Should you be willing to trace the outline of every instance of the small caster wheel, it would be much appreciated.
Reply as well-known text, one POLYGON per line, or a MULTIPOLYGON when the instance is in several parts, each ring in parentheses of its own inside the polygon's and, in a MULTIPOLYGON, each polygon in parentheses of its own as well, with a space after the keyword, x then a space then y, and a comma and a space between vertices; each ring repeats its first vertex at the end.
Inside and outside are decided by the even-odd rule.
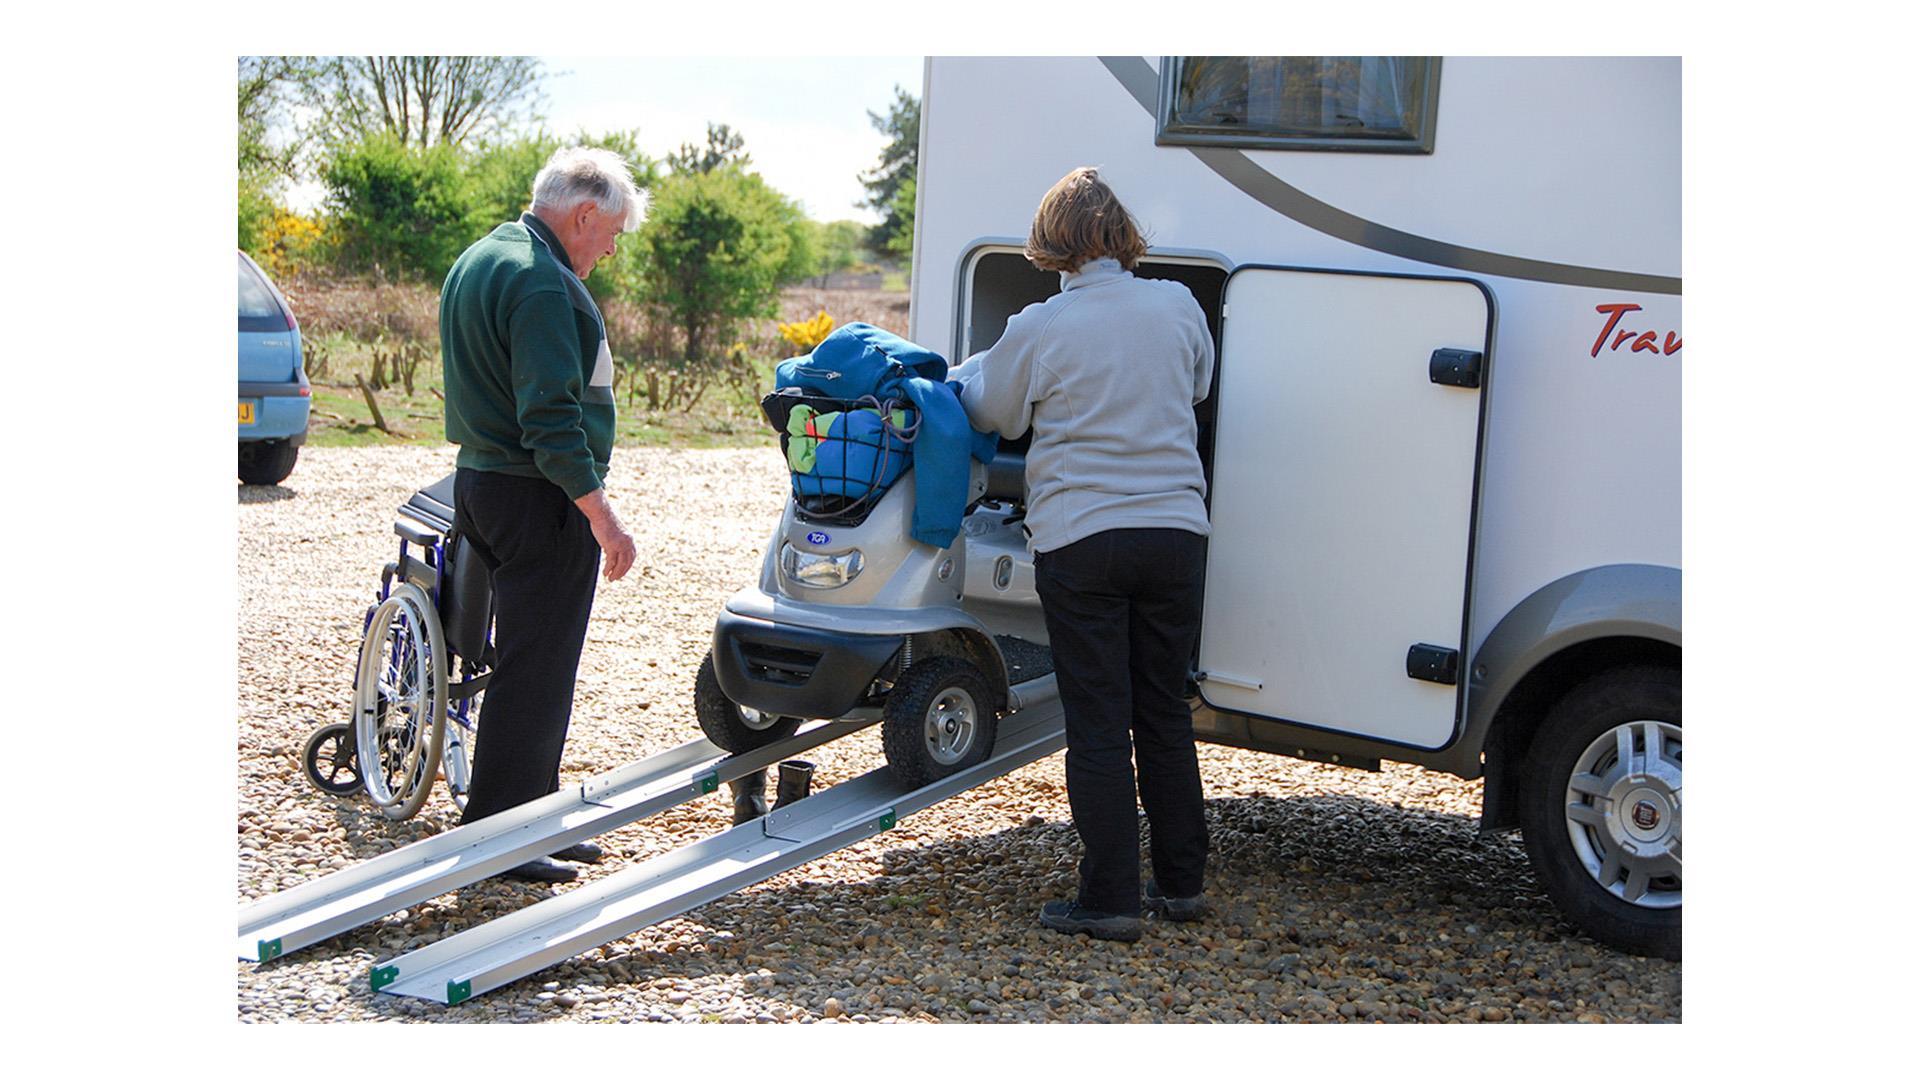
POLYGON ((349 796, 363 789, 362 779, 358 771, 352 727, 345 723, 333 723, 317 729, 307 739, 303 752, 303 763, 307 778, 320 790, 336 796, 349 796))

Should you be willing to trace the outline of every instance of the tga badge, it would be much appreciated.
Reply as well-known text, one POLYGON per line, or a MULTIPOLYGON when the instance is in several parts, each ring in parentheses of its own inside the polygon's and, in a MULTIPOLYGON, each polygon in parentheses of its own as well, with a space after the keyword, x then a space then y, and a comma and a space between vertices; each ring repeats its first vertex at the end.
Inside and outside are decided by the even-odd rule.
POLYGON ((826 545, 830 541, 830 537, 827 533, 818 531, 808 532, 806 538, 807 542, 813 545, 820 546, 826 545))

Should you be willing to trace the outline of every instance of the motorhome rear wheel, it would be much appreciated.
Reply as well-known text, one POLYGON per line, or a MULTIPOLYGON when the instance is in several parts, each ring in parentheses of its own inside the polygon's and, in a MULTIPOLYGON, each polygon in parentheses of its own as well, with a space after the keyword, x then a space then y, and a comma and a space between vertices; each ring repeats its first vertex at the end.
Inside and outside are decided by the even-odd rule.
POLYGON ((1678 960, 1681 952, 1681 691, 1678 671, 1670 668, 1637 666, 1613 669, 1580 683, 1553 706, 1530 748, 1522 817, 1527 848, 1537 874, 1556 903, 1581 929, 1603 943, 1632 952, 1678 960))

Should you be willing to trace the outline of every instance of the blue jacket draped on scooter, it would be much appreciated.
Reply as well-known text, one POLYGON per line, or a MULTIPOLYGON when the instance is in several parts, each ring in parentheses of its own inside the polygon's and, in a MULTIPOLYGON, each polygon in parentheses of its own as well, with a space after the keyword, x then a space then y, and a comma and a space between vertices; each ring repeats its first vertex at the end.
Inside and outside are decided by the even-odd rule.
POLYGON ((970 455, 986 463, 993 457, 998 437, 972 429, 953 389, 944 380, 949 366, 942 356, 870 324, 852 323, 835 329, 807 356, 784 360, 776 369, 776 389, 799 387, 815 394, 851 401, 870 394, 880 399, 903 398, 920 413, 921 423, 913 445, 913 467, 916 501, 911 538, 943 549, 957 537, 967 500, 970 455))

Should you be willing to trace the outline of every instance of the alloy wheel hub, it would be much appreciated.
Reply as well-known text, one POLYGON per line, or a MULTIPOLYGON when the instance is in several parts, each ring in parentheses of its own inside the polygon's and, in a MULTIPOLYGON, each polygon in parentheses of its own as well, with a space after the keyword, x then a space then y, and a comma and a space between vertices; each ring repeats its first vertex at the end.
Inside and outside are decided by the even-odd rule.
POLYGON ((961 760, 971 748, 975 727, 975 704, 970 694, 955 686, 943 692, 930 704, 926 715, 925 741, 929 753, 934 760, 943 765, 951 765, 961 760))
POLYGON ((1681 904, 1682 796, 1681 731, 1677 725, 1648 720, 1620 725, 1598 736, 1578 758, 1566 790, 1566 823, 1573 850, 1591 877, 1615 896, 1641 907, 1668 908, 1681 904))

